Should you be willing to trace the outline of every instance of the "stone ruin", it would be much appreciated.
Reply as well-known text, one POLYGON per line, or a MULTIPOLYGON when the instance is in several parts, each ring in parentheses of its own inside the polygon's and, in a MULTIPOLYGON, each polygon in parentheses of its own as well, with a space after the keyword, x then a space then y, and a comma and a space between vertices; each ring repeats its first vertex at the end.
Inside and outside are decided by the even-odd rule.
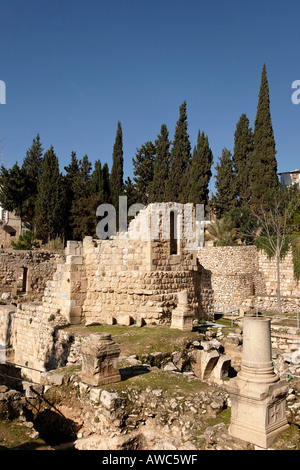
POLYGON ((112 339, 110 333, 97 333, 89 336, 87 341, 86 339, 81 347, 82 361, 82 367, 81 380, 86 383, 93 386, 99 386, 104 384, 117 382, 121 380, 121 377, 119 371, 119 363, 120 347, 112 339))
POLYGON ((174 324, 176 316, 183 318, 182 324, 177 323, 177 327, 191 328, 192 322, 199 319, 209 319, 213 317, 213 292, 207 282, 207 274, 197 260, 196 247, 192 237, 197 238, 197 233, 190 230, 195 222, 193 205, 165 204, 152 204, 139 212, 130 224, 127 232, 121 233, 107 240, 102 240, 86 237, 82 242, 68 241, 65 251, 65 262, 60 261, 51 279, 46 282, 46 287, 39 302, 25 302, 10 310, 9 325, 4 311, 0 312, 0 340, 10 351, 11 361, 28 367, 25 373, 38 383, 41 372, 63 366, 65 352, 60 356, 57 351, 57 330, 62 326, 70 324, 104 324, 169 325, 174 324), (172 232, 175 225, 177 234, 172 232), (187 211, 185 206, 189 206, 191 210, 187 211))
POLYGON ((232 408, 231 423, 229 429, 229 435, 250 442, 262 448, 268 448, 276 436, 289 427, 286 416, 286 397, 288 389, 286 380, 282 379, 275 373, 272 361, 270 319, 263 317, 243 317, 243 351, 241 369, 236 378, 232 379, 228 387, 231 396, 232 408))
MULTIPOLYGON (((213 319, 213 293, 208 272, 199 262, 199 247, 191 249, 183 225, 193 226, 193 215, 185 214, 180 204, 153 204, 142 210, 129 226, 129 230, 108 240, 97 240, 87 237, 81 242, 69 241, 65 251, 65 261, 60 257, 55 271, 47 282, 39 303, 23 303, 14 308, 4 307, 0 315, 0 345, 9 350, 10 362, 25 366, 24 371, 31 380, 41 383, 44 372, 66 365, 68 349, 63 351, 58 348, 59 328, 66 325, 77 324, 164 325, 190 332, 196 319, 213 319), (167 221, 170 226, 170 214, 176 211, 182 215, 176 221, 179 237, 163 238, 161 214, 169 214, 167 221), (153 219, 158 228, 156 237, 142 232, 153 219)), ((237 378, 230 381, 230 391, 232 403, 231 435, 267 448, 276 435, 287 427, 284 409, 286 386, 274 372, 271 362, 268 323, 260 319, 256 322, 245 316, 245 340, 241 370, 237 378), (258 341, 265 346, 259 349, 256 345, 258 341)), ((118 369, 119 347, 108 334, 91 335, 81 346, 82 370, 81 381, 94 387, 119 381, 121 377, 118 369)), ((210 341, 202 343, 201 348, 195 348, 191 356, 193 372, 197 378, 218 383, 227 375, 230 364, 230 357, 220 352, 217 342, 210 341)))

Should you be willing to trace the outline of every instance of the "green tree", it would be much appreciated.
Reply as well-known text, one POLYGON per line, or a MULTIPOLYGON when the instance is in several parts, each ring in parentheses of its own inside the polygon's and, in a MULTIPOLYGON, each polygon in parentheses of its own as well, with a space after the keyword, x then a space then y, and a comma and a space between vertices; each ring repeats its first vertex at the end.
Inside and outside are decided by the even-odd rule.
POLYGON ((13 212, 24 221, 28 220, 27 219, 27 207, 24 203, 28 197, 28 191, 26 175, 23 169, 19 167, 19 166, 16 162, 11 169, 7 169, 3 166, 1 167, 0 182, 0 203, 2 208, 8 211, 13 212))
POLYGON ((272 200, 274 194, 279 186, 279 182, 277 174, 277 167, 275 142, 271 118, 269 92, 269 88, 267 76, 266 65, 264 64, 262 72, 258 103, 254 129, 254 144, 253 163, 251 175, 251 204, 253 208, 258 208, 265 201, 272 200))
POLYGON ((72 150, 71 155, 71 161, 69 165, 64 167, 65 171, 65 174, 63 178, 64 188, 64 197, 65 201, 64 206, 65 211, 64 224, 64 236, 66 240, 74 240, 74 223, 72 217, 72 207, 75 199, 76 187, 75 188, 76 181, 79 177, 80 168, 78 158, 77 160, 76 152, 72 150))
POLYGON ((132 182, 131 178, 129 177, 127 177, 124 187, 124 194, 127 198, 127 204, 128 208, 132 205, 138 203, 139 203, 135 185, 132 182))
POLYGON ((52 145, 49 150, 45 153, 41 173, 38 180, 37 197, 35 208, 35 224, 37 237, 45 243, 63 234, 63 217, 64 211, 62 210, 63 198, 63 191, 62 176, 59 170, 59 162, 52 145))
POLYGON ((151 186, 150 197, 150 202, 167 202, 167 185, 169 173, 170 159, 170 146, 169 135, 167 127, 165 124, 162 124, 160 133, 157 137, 157 140, 155 141, 156 153, 154 158, 153 173, 153 181, 151 186))
POLYGON ((228 212, 235 204, 236 191, 235 186, 235 178, 233 170, 233 164, 231 156, 231 152, 225 148, 222 150, 222 154, 219 158, 219 162, 216 166, 217 173, 216 174, 216 180, 215 185, 217 190, 216 195, 213 196, 212 201, 213 208, 215 212, 218 219, 222 218, 226 212, 228 212))
POLYGON ((31 179, 37 183, 38 178, 42 170, 43 158, 43 150, 39 134, 33 140, 32 146, 27 150, 26 155, 23 161, 22 168, 28 176, 31 179))
POLYGON ((138 149, 135 158, 133 159, 135 188, 138 200, 138 203, 146 205, 149 201, 150 194, 152 190, 151 187, 153 181, 154 167, 154 160, 156 152, 156 146, 150 141, 148 141, 138 149))
POLYGON ((102 168, 101 164, 101 160, 97 160, 94 166, 94 170, 91 177, 91 192, 97 196, 96 200, 98 204, 108 203, 110 198, 109 193, 109 171, 107 163, 104 164, 102 168))
POLYGON ((236 186, 238 202, 239 205, 248 204, 250 201, 251 193, 250 176, 252 171, 254 144, 254 138, 252 130, 249 126, 249 120, 246 114, 242 114, 237 124, 234 136, 234 142, 233 161, 236 178, 236 186))
POLYGON ((190 187, 189 202, 196 204, 203 204, 206 206, 208 202, 209 192, 209 184, 211 176, 212 176, 211 167, 213 163, 213 155, 209 145, 208 138, 203 131, 201 134, 199 129, 198 133, 197 144, 194 148, 191 162, 190 173, 190 187))
POLYGON ((77 240, 82 240, 86 236, 94 236, 96 232, 96 217, 97 199, 92 191, 92 174, 91 176, 92 169, 92 165, 87 155, 85 155, 79 162, 79 170, 73 181, 73 186, 74 198, 73 198, 70 216, 73 229, 73 237, 77 240))
POLYGON ((230 220, 225 218, 221 218, 216 220, 207 226, 206 234, 205 235, 208 240, 213 240, 214 246, 229 246, 236 245, 237 236, 235 228, 230 220))
POLYGON ((112 163, 112 167, 110 177, 110 192, 111 202, 114 207, 118 212, 119 202, 119 196, 122 195, 124 185, 123 180, 124 174, 123 167, 124 163, 123 154, 123 136, 121 124, 119 121, 118 123, 115 141, 113 149, 112 163))
POLYGON ((104 163, 102 170, 103 190, 103 200, 106 204, 107 203, 111 200, 110 189, 110 179, 109 168, 107 163, 104 163))
POLYGON ((170 157, 170 169, 168 183, 168 199, 173 202, 186 203, 188 198, 189 191, 188 170, 191 157, 191 146, 187 129, 188 125, 187 121, 186 102, 185 100, 179 109, 179 118, 176 124, 174 139, 170 157))
POLYGON ((300 196, 298 191, 295 192, 289 189, 281 188, 273 195, 272 200, 269 200, 267 206, 262 206, 252 214, 256 217, 260 231, 257 232, 257 236, 255 240, 255 245, 266 253, 269 258, 274 258, 276 263, 276 274, 277 284, 276 289, 278 308, 281 312, 281 290, 280 283, 281 279, 280 270, 280 260, 284 258, 289 250, 292 249, 294 265, 294 273, 296 278, 300 275, 299 266, 300 260, 298 256, 299 242, 300 234, 291 233, 290 226, 290 222, 294 214, 300 207, 300 196))
POLYGON ((34 248, 38 248, 40 245, 38 241, 36 239, 36 234, 33 232, 28 230, 19 236, 19 238, 17 242, 12 242, 11 244, 14 250, 31 250, 34 248))

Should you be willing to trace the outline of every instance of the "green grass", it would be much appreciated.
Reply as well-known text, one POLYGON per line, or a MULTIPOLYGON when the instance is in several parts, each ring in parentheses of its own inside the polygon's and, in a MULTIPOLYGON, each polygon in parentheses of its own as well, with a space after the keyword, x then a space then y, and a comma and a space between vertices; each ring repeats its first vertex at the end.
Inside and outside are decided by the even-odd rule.
POLYGON ((31 430, 23 425, 17 420, 5 420, 0 422, 0 450, 47 450, 51 448, 41 439, 39 438, 34 439, 30 437, 31 430))
POLYGON ((282 449, 289 450, 287 449, 296 450, 300 450, 300 433, 299 426, 295 424, 291 423, 289 428, 288 429, 277 436, 271 445, 271 448, 276 449, 282 449))
POLYGON ((148 386, 152 389, 160 389, 166 396, 166 394, 171 397, 175 397, 179 394, 182 396, 188 396, 192 393, 193 394, 199 393, 202 391, 211 390, 214 385, 198 380, 191 380, 182 374, 176 374, 165 371, 160 370, 156 371, 153 371, 127 378, 126 379, 116 383, 107 385, 101 387, 109 391, 116 390, 114 391, 124 390, 128 387, 133 387, 140 390, 145 390, 148 386))
POLYGON ((121 355, 134 355, 141 356, 142 354, 154 352, 161 352, 165 354, 170 354, 178 349, 183 349, 188 341, 193 341, 199 339, 199 334, 197 331, 185 332, 175 329, 171 329, 167 326, 157 326, 153 327, 149 326, 145 326, 141 328, 133 326, 129 327, 121 326, 97 325, 88 327, 80 326, 76 326, 68 327, 74 334, 82 332, 88 333, 105 332, 110 333, 114 341, 120 345, 121 349, 121 355))

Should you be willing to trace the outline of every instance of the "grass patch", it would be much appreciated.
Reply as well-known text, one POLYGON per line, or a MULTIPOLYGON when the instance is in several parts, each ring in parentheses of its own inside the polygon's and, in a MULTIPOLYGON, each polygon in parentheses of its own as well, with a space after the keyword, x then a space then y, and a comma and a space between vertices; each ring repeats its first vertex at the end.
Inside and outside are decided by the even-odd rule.
POLYGON ((188 396, 192 394, 200 393, 202 391, 211 390, 213 385, 199 380, 193 379, 192 380, 185 376, 179 373, 171 373, 166 371, 158 370, 130 377, 117 383, 107 385, 100 387, 110 391, 124 390, 128 387, 133 387, 142 391, 149 387, 152 389, 161 389, 165 396, 175 397, 179 394, 182 396, 188 396))
POLYGON ((271 445, 271 448, 276 449, 283 450, 281 449, 289 450, 287 449, 296 450, 300 450, 300 432, 299 425, 291 423, 289 428, 277 436, 271 445))
POLYGON ((157 352, 161 352, 165 354, 170 354, 177 349, 183 349, 188 342, 199 339, 199 331, 185 332, 180 330, 172 329, 166 326, 145 326, 141 328, 133 326, 128 327, 111 325, 96 325, 94 326, 77 326, 67 327, 75 334, 81 334, 86 335, 91 333, 104 332, 110 333, 114 341, 120 345, 121 349, 121 355, 135 355, 140 356, 145 353, 157 352))
POLYGON ((49 450, 50 448, 40 437, 35 439, 30 437, 31 430, 23 425, 17 420, 7 421, 0 421, 0 450, 49 450))

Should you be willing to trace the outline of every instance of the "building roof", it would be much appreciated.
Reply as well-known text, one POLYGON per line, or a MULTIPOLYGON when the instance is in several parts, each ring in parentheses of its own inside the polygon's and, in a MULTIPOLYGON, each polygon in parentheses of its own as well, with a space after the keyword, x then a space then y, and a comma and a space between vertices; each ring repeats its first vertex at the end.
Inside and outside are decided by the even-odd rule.
POLYGON ((285 172, 278 173, 279 175, 288 174, 295 174, 300 173, 300 169, 296 169, 296 170, 285 172))

